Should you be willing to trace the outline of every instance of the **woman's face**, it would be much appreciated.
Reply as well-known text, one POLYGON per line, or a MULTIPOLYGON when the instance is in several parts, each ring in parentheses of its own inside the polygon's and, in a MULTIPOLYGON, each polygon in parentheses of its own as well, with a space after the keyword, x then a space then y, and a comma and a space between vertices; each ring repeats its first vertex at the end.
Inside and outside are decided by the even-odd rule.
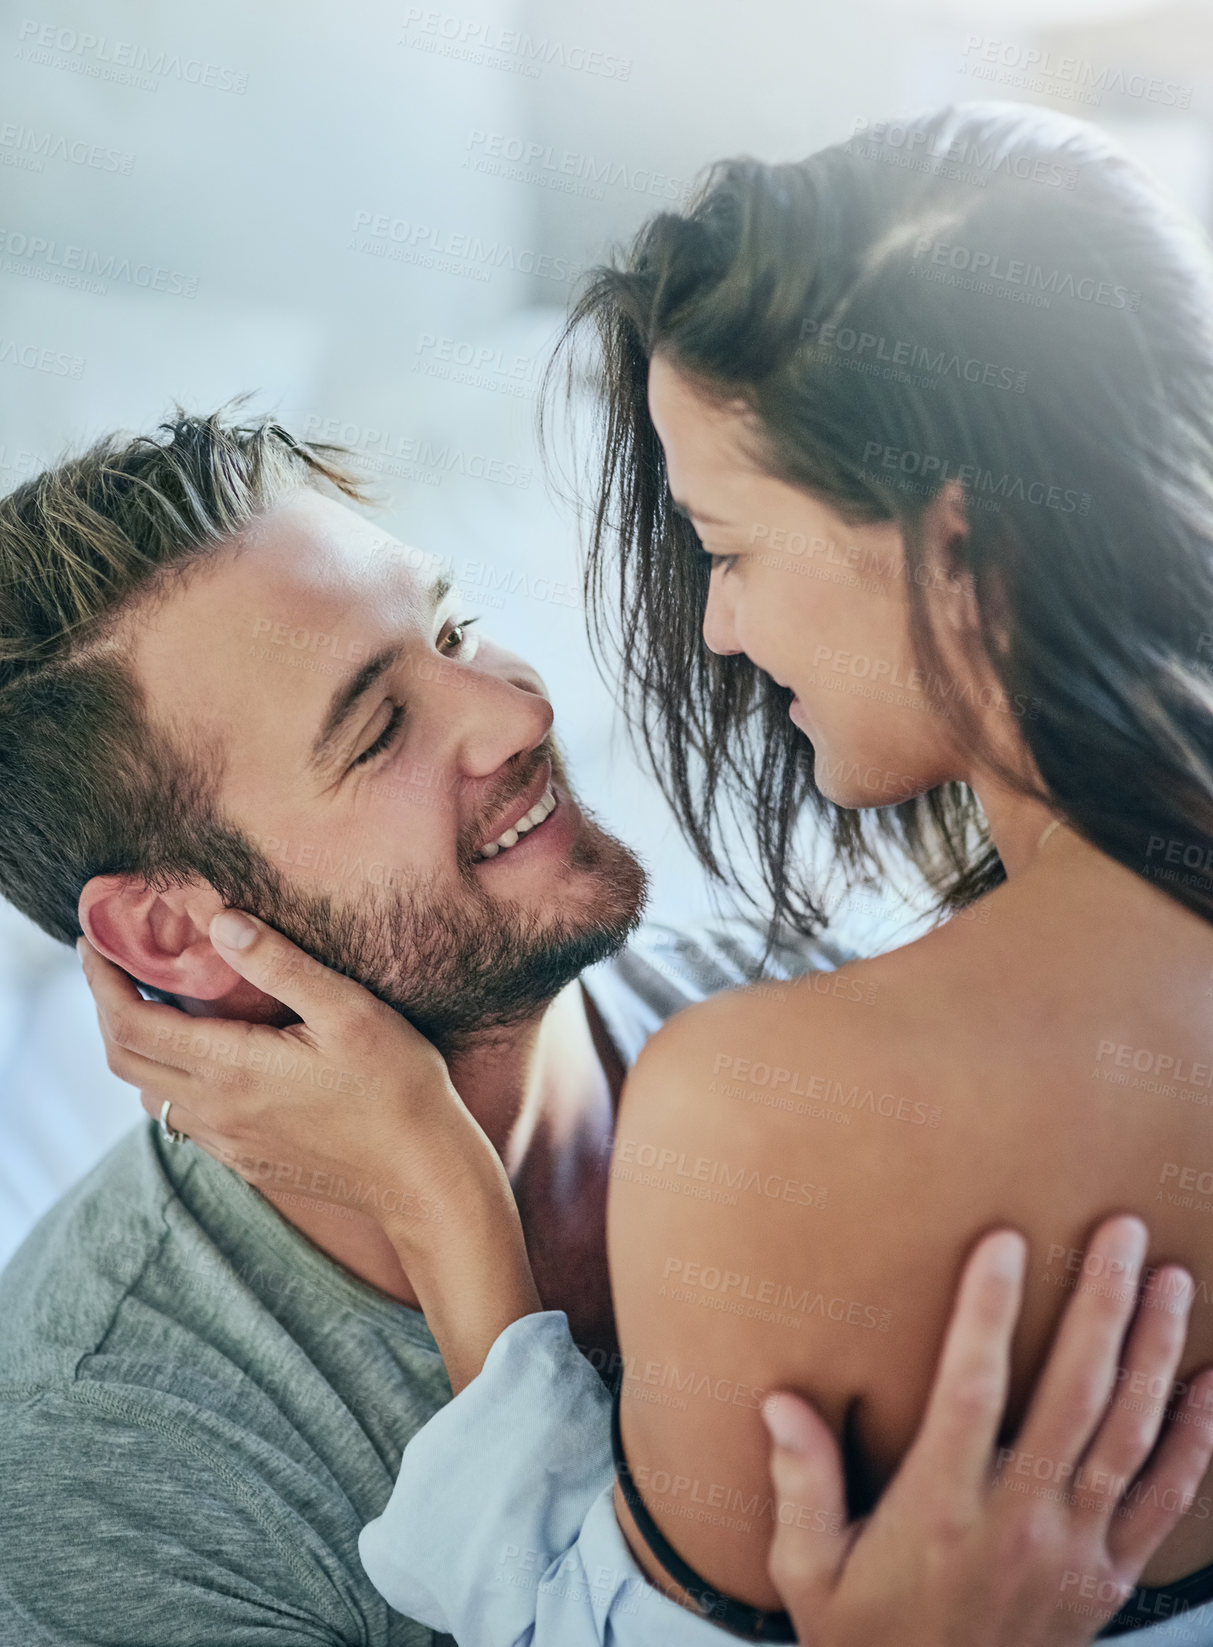
MULTIPOLYGON (((936 694, 911 649, 904 549, 900 527, 894 521, 852 526, 812 494, 763 473, 747 453, 745 408, 740 402, 723 406, 698 393, 691 379, 658 353, 651 362, 648 383, 649 412, 663 446, 672 498, 690 519, 713 564, 703 631, 707 646, 720 654, 741 653, 795 695, 790 717, 814 746, 816 782, 828 799, 847 807, 893 804, 965 773, 949 730, 948 697, 936 694)), ((930 575, 930 599, 945 641, 965 620, 962 588, 941 573, 930 575)), ((963 517, 948 498, 932 511, 937 530, 963 529, 963 517)))

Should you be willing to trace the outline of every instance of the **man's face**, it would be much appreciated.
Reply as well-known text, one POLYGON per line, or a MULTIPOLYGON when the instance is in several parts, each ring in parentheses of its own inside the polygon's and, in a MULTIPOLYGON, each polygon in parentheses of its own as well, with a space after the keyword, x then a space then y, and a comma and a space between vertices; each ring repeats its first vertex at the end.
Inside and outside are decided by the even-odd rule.
POLYGON ((248 838, 289 889, 286 901, 254 910, 324 961, 357 978, 450 1051, 476 1031, 518 1023, 536 1012, 586 966, 616 950, 639 919, 646 879, 635 857, 577 806, 551 736, 553 713, 540 678, 525 664, 461 623, 462 599, 435 580, 436 565, 316 491, 301 489, 135 619, 132 663, 147 695, 149 716, 187 750, 215 742, 227 761, 214 809, 248 838))

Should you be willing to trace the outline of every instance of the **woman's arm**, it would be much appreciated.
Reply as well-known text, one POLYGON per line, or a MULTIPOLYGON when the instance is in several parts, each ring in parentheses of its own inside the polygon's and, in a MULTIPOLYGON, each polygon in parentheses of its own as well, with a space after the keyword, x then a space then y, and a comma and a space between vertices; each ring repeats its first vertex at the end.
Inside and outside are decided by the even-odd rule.
MULTIPOLYGON (((1091 1288, 1072 1299, 1018 1443, 1075 1462, 1084 1445, 1093 1468, 1105 1467, 1116 1487, 1059 1503, 1003 1490, 996 1481, 997 1437, 1005 1414, 1011 1341, 1021 1308, 1024 1241, 1001 1230, 979 1241, 965 1267, 922 1427, 901 1468, 867 1522, 848 1521, 841 1456, 830 1430, 805 1402, 782 1393, 766 1399, 778 1515, 769 1566, 802 1643, 832 1647, 1085 1647, 1105 1623, 1193 1495, 1213 1453, 1213 1373, 1194 1381, 1186 1414, 1138 1485, 1156 1512, 1125 1518, 1125 1498, 1158 1428, 1143 1427, 1115 1402, 1117 1359, 1108 1321, 1125 1328, 1135 1313, 1134 1293, 1124 1288, 1110 1309, 1091 1288)), ((612 1512, 608 1396, 570 1339, 562 1313, 550 1312, 518 1321, 494 1344, 481 1375, 409 1443, 389 1505, 363 1532, 359 1547, 367 1573, 395 1608, 463 1641, 546 1647, 710 1647, 733 1639, 688 1606, 678 1587, 647 1582, 612 1512)), ((1182 1350, 1192 1289, 1176 1310, 1160 1276, 1138 1310, 1122 1372, 1147 1388, 1169 1388, 1182 1350)), ((1086 1254, 1096 1266, 1124 1247, 1126 1220, 1114 1218, 1098 1230, 1086 1254)))
POLYGON ((256 1186, 268 1161, 318 1199, 340 1178, 364 1178, 396 1193, 376 1200, 422 1213, 375 1211, 420 1302, 456 1392, 478 1373, 490 1346, 508 1323, 540 1308, 514 1196, 502 1161, 452 1085, 444 1060, 430 1042, 358 984, 324 967, 271 927, 239 911, 226 911, 212 922, 211 938, 231 967, 302 1020, 286 1028, 187 1016, 169 1006, 143 1000, 131 979, 82 939, 77 944, 96 1005, 111 1071, 140 1088, 143 1107, 155 1117, 169 1100, 169 1124, 256 1186), (281 1097, 281 1069, 292 1070, 291 1095, 281 1097))

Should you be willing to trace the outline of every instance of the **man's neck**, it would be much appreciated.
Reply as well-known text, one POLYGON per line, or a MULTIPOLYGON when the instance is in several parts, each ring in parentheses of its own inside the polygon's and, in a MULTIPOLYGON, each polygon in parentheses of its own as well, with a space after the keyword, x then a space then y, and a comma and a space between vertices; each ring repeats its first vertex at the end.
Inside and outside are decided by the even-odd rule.
MULTIPOLYGON (((532 1021, 451 1056, 449 1066, 454 1085, 501 1156, 514 1188, 544 1307, 567 1309, 573 1322, 575 1303, 581 1302, 581 1331, 592 1337, 605 1300, 605 1192, 611 1133, 625 1069, 587 993, 574 981, 532 1021), (588 1286, 590 1270, 601 1270, 600 1287, 588 1286)), ((389 1297, 417 1309, 417 1299, 387 1237, 367 1212, 340 1208, 289 1192, 261 1191, 283 1217, 336 1262, 389 1297)))

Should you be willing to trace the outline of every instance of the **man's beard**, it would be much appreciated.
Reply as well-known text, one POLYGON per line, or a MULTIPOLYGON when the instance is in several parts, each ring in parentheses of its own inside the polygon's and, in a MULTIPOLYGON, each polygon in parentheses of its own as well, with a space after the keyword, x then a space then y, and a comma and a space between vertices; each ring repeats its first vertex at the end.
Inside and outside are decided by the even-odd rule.
MULTIPOLYGON (((457 883, 378 887, 359 903, 336 904, 330 895, 314 896, 294 884, 270 892, 256 912, 324 964, 356 980, 408 1020, 448 1056, 534 1018, 584 969, 618 951, 638 925, 647 895, 647 876, 637 857, 581 808, 584 825, 566 861, 553 875, 553 908, 541 912, 485 891, 472 869, 472 850, 484 821, 501 811, 500 785, 460 843, 457 883), (575 872, 567 909, 558 905, 562 871, 575 872)), ((570 790, 556 746, 547 738, 527 759, 525 775, 508 778, 508 794, 522 796, 545 756, 552 763, 553 783, 566 797, 570 790)))

